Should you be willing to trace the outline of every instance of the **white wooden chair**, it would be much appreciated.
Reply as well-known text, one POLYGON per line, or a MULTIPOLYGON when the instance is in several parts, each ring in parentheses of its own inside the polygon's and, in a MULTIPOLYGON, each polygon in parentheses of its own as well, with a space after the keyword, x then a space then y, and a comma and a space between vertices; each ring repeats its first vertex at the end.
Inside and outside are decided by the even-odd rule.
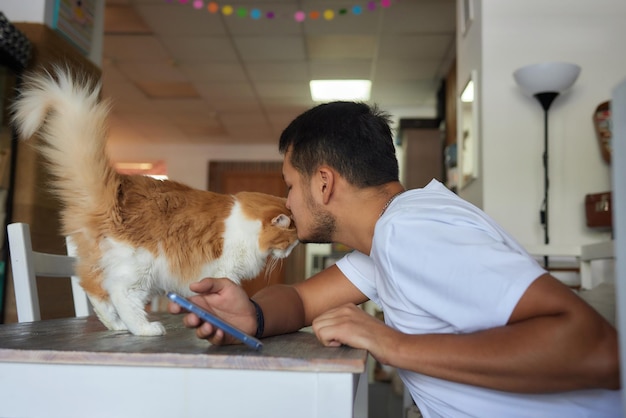
POLYGON ((24 223, 12 223, 7 226, 7 235, 11 260, 13 278, 17 310, 18 322, 28 322, 37 321, 41 319, 36 279, 37 276, 48 277, 70 277, 76 317, 91 315, 93 311, 86 294, 79 284, 79 278, 75 276, 74 263, 75 246, 68 236, 66 240, 68 255, 59 255, 37 252, 33 252, 29 225, 24 223))

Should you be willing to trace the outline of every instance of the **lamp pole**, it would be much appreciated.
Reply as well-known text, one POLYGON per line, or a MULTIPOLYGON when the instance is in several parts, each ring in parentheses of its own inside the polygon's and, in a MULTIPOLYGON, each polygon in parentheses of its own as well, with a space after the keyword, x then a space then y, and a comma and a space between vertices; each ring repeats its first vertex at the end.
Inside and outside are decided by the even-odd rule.
MULTIPOLYGON (((544 244, 549 244, 549 196, 548 189, 549 191, 548 154, 548 121, 549 109, 552 103, 560 93, 556 92, 542 92, 534 95, 541 105, 544 111, 544 151, 543 156, 544 178, 544 196, 542 205, 540 211, 540 221, 543 226, 544 232, 544 244)), ((549 266, 549 260, 547 255, 544 255, 544 264, 547 269, 549 266)))
MULTIPOLYGON (((549 244, 549 227, 548 196, 549 183, 548 146, 548 115, 550 106, 556 97, 562 92, 571 87, 578 77, 581 69, 578 65, 569 63, 559 62, 544 62, 546 63, 531 64, 515 70, 513 76, 518 85, 522 87, 525 91, 536 98, 541 105, 544 111, 544 151, 543 155, 544 175, 544 198, 540 212, 540 222, 544 229, 544 244, 549 244)), ((548 257, 544 252, 544 260, 545 268, 548 269, 548 257)))

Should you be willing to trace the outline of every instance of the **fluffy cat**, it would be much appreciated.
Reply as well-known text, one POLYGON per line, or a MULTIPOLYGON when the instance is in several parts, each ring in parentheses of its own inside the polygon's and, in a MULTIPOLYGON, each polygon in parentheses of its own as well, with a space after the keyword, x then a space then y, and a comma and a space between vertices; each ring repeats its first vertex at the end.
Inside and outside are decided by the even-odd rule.
POLYGON ((76 271, 98 317, 110 330, 127 330, 136 335, 163 335, 166 329, 158 322, 149 322, 144 307, 150 298, 166 291, 175 291, 187 296, 191 295, 188 285, 205 277, 227 277, 236 282, 258 275, 268 260, 287 257, 298 242, 295 229, 284 198, 254 192, 242 192, 233 196, 197 190, 173 181, 162 181, 143 176, 121 174, 115 171, 106 153, 108 103, 99 101, 100 84, 94 86, 85 79, 75 79, 68 70, 56 68, 53 74, 44 73, 27 77, 18 97, 12 107, 13 122, 21 138, 27 139, 39 132, 37 148, 49 163, 52 191, 61 201, 62 234, 71 236, 78 248, 76 271))

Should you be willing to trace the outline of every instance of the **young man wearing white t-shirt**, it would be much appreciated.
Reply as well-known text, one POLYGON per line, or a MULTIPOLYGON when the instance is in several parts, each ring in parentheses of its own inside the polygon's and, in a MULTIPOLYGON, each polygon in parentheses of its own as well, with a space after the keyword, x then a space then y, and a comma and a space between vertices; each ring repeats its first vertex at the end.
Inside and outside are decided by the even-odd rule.
MULTIPOLYGON (((339 242, 355 250, 335 265, 299 284, 270 286, 256 294, 251 303, 242 289, 226 279, 206 279, 190 286, 198 295, 192 299, 244 330, 262 337, 291 332, 311 324, 319 340, 327 346, 347 345, 368 350, 380 363, 398 368, 401 377, 424 417, 621 417, 617 335, 615 329, 579 297, 538 265, 513 238, 480 210, 459 198, 435 180, 423 188, 405 191, 398 179, 398 166, 387 115, 360 103, 336 102, 315 107, 296 118, 281 135, 279 150, 284 154, 283 173, 289 192, 287 201, 302 242, 339 242), (376 302, 384 312, 385 324, 356 306, 368 300, 376 302)), ((196 328, 197 335, 216 344, 232 343, 223 333, 189 313, 184 319, 185 326, 196 328)), ((181 311, 177 306, 170 305, 173 314, 181 311)))

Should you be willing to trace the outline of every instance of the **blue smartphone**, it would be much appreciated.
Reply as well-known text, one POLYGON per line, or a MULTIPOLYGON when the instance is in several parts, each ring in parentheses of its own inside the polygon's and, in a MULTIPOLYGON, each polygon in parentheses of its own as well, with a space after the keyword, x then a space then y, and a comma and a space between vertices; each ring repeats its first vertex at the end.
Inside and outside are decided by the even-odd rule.
POLYGON ((259 350, 263 347, 263 343, 259 340, 251 336, 211 314, 199 306, 193 303, 187 299, 173 292, 168 292, 167 297, 188 311, 193 313, 203 320, 215 326, 255 350, 259 350))

